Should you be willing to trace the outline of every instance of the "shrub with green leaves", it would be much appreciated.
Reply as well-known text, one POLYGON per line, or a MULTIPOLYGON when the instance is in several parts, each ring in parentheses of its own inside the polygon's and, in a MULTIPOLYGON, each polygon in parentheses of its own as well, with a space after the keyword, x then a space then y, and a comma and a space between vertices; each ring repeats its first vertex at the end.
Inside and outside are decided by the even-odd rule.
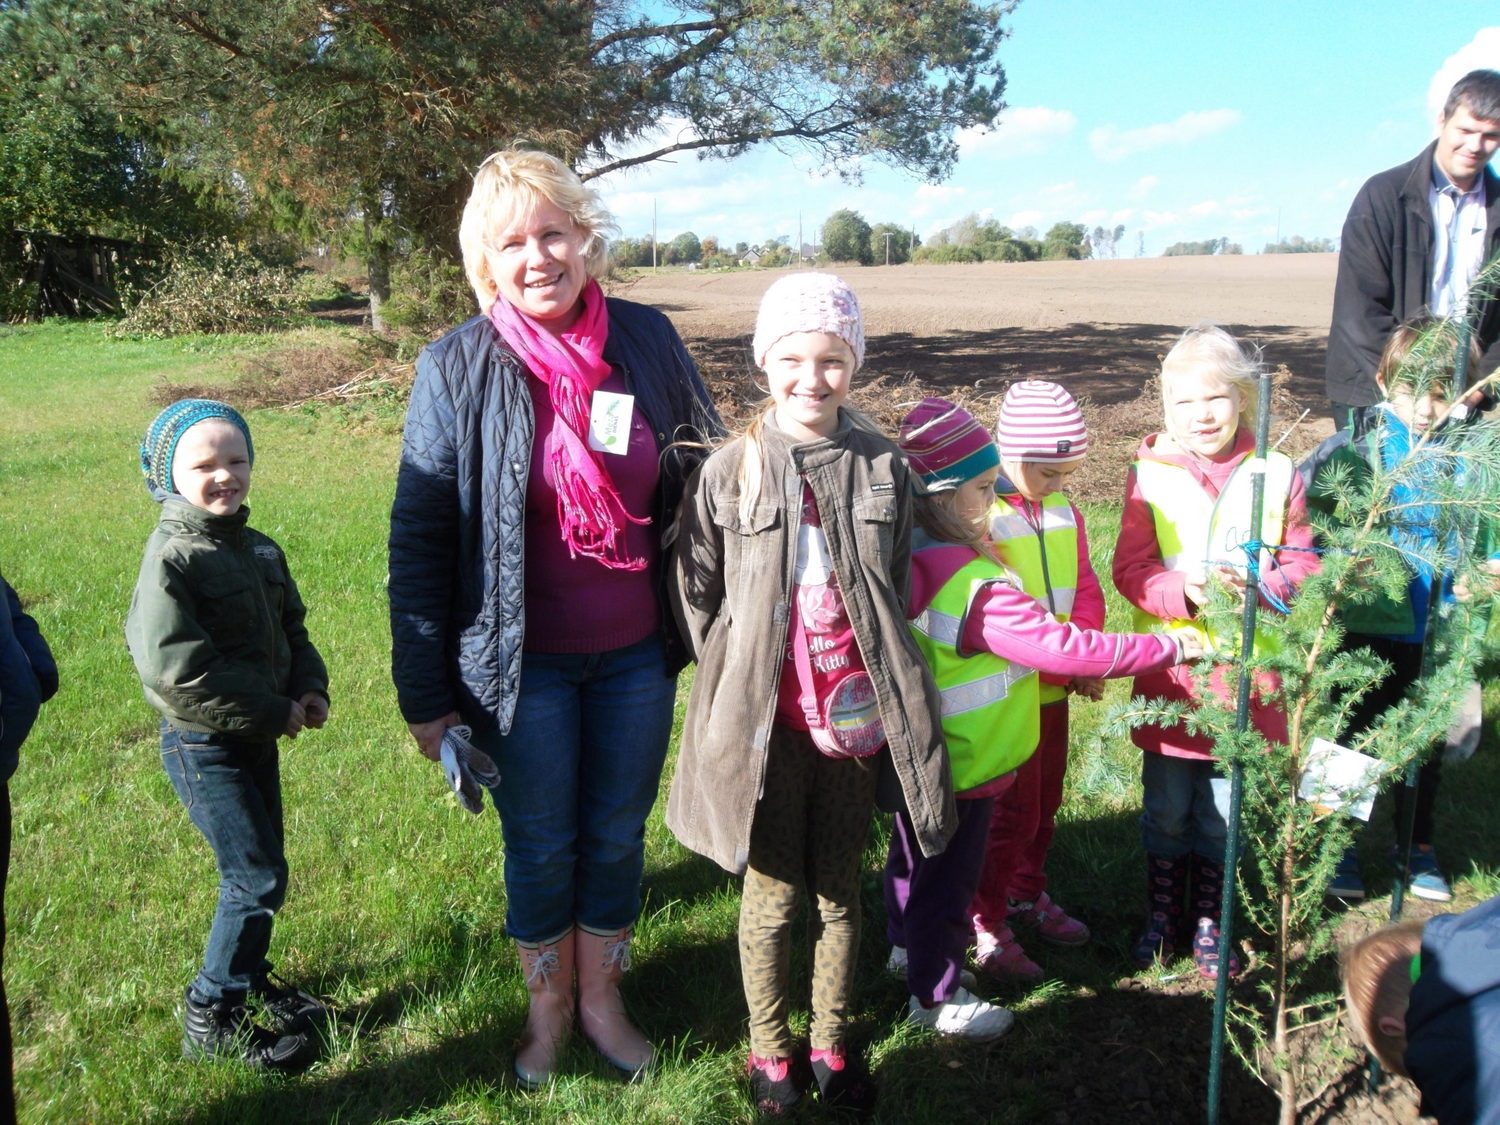
POLYGON ((12 322, 21 320, 29 316, 36 298, 36 284, 26 280, 26 263, 9 247, 0 244, 0 322, 12 322))
POLYGON ((145 291, 126 289, 121 298, 129 311, 111 334, 127 338, 156 338, 195 334, 263 333, 287 328, 298 305, 293 274, 284 267, 269 265, 250 251, 227 240, 183 248, 169 255, 165 273, 145 291))
POLYGON ((294 296, 301 302, 308 305, 347 300, 353 295, 352 287, 347 279, 320 270, 302 269, 295 275, 292 288, 294 296))
POLYGON ((381 309, 387 326, 397 337, 401 359, 410 359, 428 342, 474 315, 476 311, 474 295, 461 265, 443 254, 416 250, 394 269, 392 279, 392 294, 381 309))

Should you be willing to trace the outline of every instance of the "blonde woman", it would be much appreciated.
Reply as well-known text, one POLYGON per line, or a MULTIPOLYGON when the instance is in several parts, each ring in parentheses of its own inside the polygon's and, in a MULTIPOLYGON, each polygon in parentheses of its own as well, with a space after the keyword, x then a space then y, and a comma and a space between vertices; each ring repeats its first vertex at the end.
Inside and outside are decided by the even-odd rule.
POLYGON ((394 678, 401 711, 423 755, 437 761, 446 728, 462 723, 498 765, 501 781, 491 789, 504 837, 508 930, 516 940, 531 1003, 514 1070, 524 1086, 545 1084, 575 1020, 610 1063, 633 1075, 649 1065, 653 1048, 625 1014, 618 990, 639 908, 645 822, 655 798, 670 733, 676 674, 685 660, 664 596, 664 540, 695 457, 692 445, 716 435, 719 423, 703 383, 672 324, 656 310, 602 295, 610 219, 599 199, 562 161, 541 152, 513 150, 491 155, 477 171, 460 230, 464 264, 481 312, 423 350, 406 423, 389 539, 394 678))

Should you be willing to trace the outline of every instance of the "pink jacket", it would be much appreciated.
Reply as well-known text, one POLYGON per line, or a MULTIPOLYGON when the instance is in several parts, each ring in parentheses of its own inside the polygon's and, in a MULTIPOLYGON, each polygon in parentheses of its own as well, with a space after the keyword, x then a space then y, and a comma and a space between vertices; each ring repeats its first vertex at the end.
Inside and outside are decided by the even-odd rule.
MULTIPOLYGON (((975 598, 965 622, 962 640, 965 651, 986 651, 1066 681, 1075 677, 1108 678, 1152 672, 1172 666, 1180 657, 1177 642, 1170 637, 1149 634, 1105 633, 1058 621, 1040 607, 1035 598, 1005 581, 986 584, 975 598)), ((912 551, 912 592, 907 616, 914 617, 927 607, 948 579, 976 556, 973 548, 962 545, 944 545, 912 551)))
MULTIPOLYGON (((1187 575, 1164 566, 1151 507, 1141 494, 1134 465, 1127 475, 1122 523, 1113 560, 1113 582, 1121 594, 1134 605, 1164 619, 1196 617, 1196 610, 1183 593, 1187 575)), ((1187 454, 1156 451, 1160 433, 1145 437, 1137 451, 1137 460, 1157 460, 1187 469, 1211 498, 1218 495, 1236 466, 1255 449, 1253 436, 1242 427, 1236 436, 1232 456, 1220 462, 1205 461, 1187 454)), ((1189 734, 1180 727, 1165 728, 1150 726, 1134 729, 1131 739, 1143 750, 1179 757, 1212 758, 1209 739, 1189 734)), ((1137 677, 1132 689, 1137 695, 1168 700, 1197 700, 1192 666, 1180 666, 1137 677)), ((1276 573, 1261 576, 1267 588, 1285 603, 1304 579, 1318 568, 1317 555, 1310 550, 1280 551, 1276 573)), ((1314 534, 1307 516, 1305 489, 1299 475, 1293 474, 1283 535, 1285 547, 1311 548, 1314 534)), ((1267 692, 1275 693, 1276 683, 1269 677, 1252 698, 1250 715, 1253 725, 1267 740, 1284 742, 1288 734, 1285 712, 1267 700, 1267 692)), ((1213 677, 1216 694, 1227 702, 1234 698, 1235 683, 1228 665, 1220 665, 1213 677)))

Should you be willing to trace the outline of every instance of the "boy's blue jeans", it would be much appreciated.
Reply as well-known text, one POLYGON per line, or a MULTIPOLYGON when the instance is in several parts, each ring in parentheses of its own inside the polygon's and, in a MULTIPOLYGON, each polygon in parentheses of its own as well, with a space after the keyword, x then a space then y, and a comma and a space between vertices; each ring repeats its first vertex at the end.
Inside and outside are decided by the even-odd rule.
POLYGON ((502 824, 508 931, 512 938, 529 942, 551 940, 577 923, 603 933, 633 925, 640 910, 640 884, 644 867, 644 826, 657 795, 671 731, 676 681, 667 675, 663 641, 655 635, 634 645, 596 654, 524 653, 516 711, 508 734, 493 731, 475 738, 475 745, 495 759, 502 780, 491 792, 502 824))
POLYGON ((163 765, 191 820, 212 847, 220 874, 219 897, 201 968, 190 989, 194 1001, 208 1005, 227 997, 241 1000, 255 979, 271 969, 267 958, 274 914, 284 901, 288 881, 280 787, 278 747, 275 741, 243 741, 221 735, 179 730, 163 722, 161 738, 163 765))

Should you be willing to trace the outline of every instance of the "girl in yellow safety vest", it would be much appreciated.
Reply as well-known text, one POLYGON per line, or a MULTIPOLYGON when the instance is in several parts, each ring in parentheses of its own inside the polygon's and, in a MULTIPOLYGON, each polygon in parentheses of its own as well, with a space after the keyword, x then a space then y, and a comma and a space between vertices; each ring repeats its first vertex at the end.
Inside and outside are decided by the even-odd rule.
POLYGON ((943 854, 924 857, 907 813, 896 811, 885 877, 888 935, 893 945, 890 968, 904 969, 909 991, 908 1020, 938 1031, 983 1041, 1004 1033, 1012 1023, 1009 1012, 974 997, 960 981, 971 934, 968 908, 979 880, 995 796, 1012 783, 1016 769, 1035 751, 1039 730, 1038 670, 1055 676, 1106 678, 1157 671, 1202 654, 1201 640, 1191 629, 1161 634, 1113 634, 1081 629, 1046 612, 996 556, 985 532, 1000 458, 988 431, 965 410, 941 399, 928 398, 903 420, 900 445, 923 485, 914 510, 912 593, 908 609, 913 637, 931 666, 941 699, 942 728, 952 769, 959 827, 943 854))
MULTIPOLYGON (((1001 462, 996 501, 988 516, 989 535, 997 556, 1020 580, 1024 590, 1059 621, 1069 621, 1085 630, 1103 628, 1107 603, 1092 564, 1082 514, 1061 491, 1088 453, 1089 437, 1082 412, 1073 397, 1059 384, 1032 378, 1011 386, 998 413, 996 436, 1001 462)), ((1064 788, 1069 748, 1069 696, 1102 699, 1103 680, 1042 675, 1040 679, 1040 730, 1036 753, 1016 771, 1016 780, 996 801, 989 829, 983 873, 970 908, 977 966, 1001 981, 1033 982, 1042 978, 1044 969, 1028 956, 1017 937, 1019 931, 1061 946, 1080 946, 1090 939, 1089 927, 1066 912, 1048 893, 1046 861, 1064 788)))
MULTIPOLYGON (((1249 541, 1255 390, 1262 366, 1224 329, 1205 323, 1189 328, 1164 359, 1160 379, 1166 431, 1145 437, 1127 476, 1125 501, 1113 564, 1113 583, 1137 611, 1137 628, 1193 626, 1213 582, 1244 591, 1249 561, 1238 546, 1249 541)), ((1228 781, 1220 774, 1209 740, 1178 725, 1137 727, 1131 738, 1143 752, 1143 840, 1147 858, 1148 920, 1130 955, 1141 968, 1175 954, 1186 899, 1192 905, 1194 959, 1202 976, 1217 977, 1220 961, 1219 919, 1224 873, 1228 781)), ((1302 483, 1288 457, 1273 452, 1266 460, 1262 534, 1258 573, 1264 602, 1285 605, 1303 579, 1317 567, 1302 483)), ((1137 677, 1132 693, 1149 699, 1196 701, 1198 691, 1190 669, 1174 669, 1137 677)), ((1250 702, 1250 720, 1267 740, 1286 741, 1286 715, 1274 699, 1275 683, 1260 683, 1250 702)), ((1214 671, 1213 688, 1225 702, 1235 698, 1227 664, 1214 671)), ((1231 950, 1228 972, 1239 971, 1231 950)))

